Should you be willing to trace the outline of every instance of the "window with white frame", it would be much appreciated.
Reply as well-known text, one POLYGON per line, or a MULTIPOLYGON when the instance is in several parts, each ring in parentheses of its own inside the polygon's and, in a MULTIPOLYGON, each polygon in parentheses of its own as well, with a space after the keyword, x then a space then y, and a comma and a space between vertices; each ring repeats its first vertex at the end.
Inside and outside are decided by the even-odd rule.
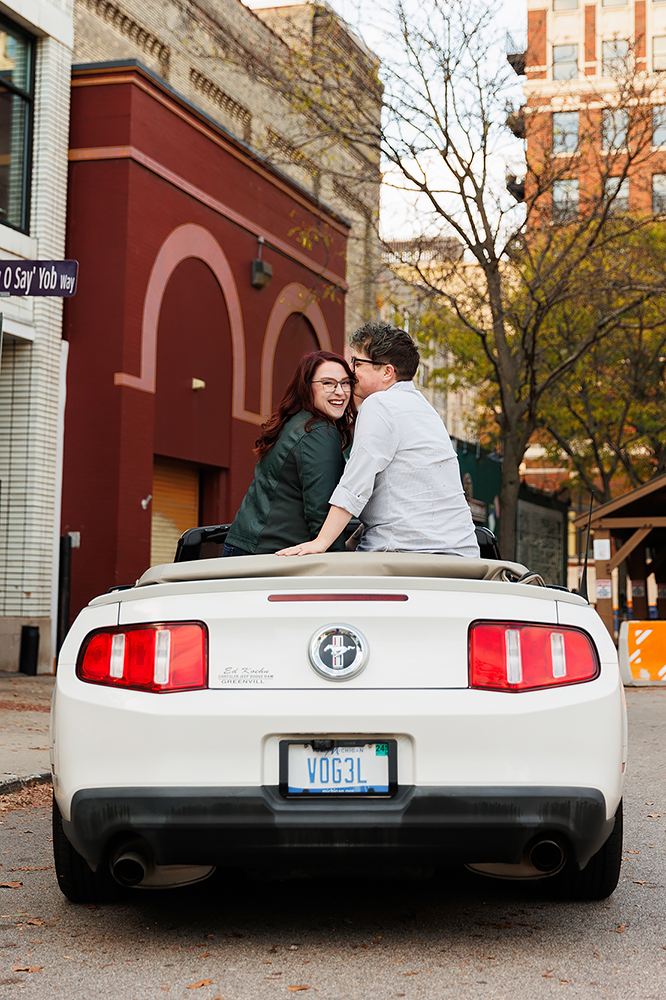
POLYGON ((605 181, 604 192, 605 198, 609 204, 609 209, 614 214, 629 212, 629 182, 628 178, 610 177, 605 181))
POLYGON ((552 118, 552 150, 554 154, 573 154, 577 151, 579 136, 579 113, 576 111, 554 112, 552 118))
POLYGON ((654 73, 666 70, 666 36, 654 36, 652 40, 652 65, 654 73))
POLYGON ((602 0, 602 7, 612 7, 627 6, 627 0, 602 0))
POLYGON ((606 77, 616 77, 627 73, 628 68, 629 46, 629 41, 625 39, 615 39, 602 42, 602 75, 606 77))
POLYGON ((666 106, 653 107, 652 118, 652 143, 654 147, 666 146, 666 106))
POLYGON ((666 174, 654 174, 652 177, 652 209, 654 214, 658 215, 662 215, 666 214, 666 174))
POLYGON ((578 8, 578 0, 553 0, 553 11, 573 10, 578 8))
POLYGON ((614 152, 622 149, 626 149, 627 144, 629 121, 629 116, 627 111, 622 109, 605 109, 602 113, 602 149, 606 152, 614 152))
POLYGON ((579 193, 579 183, 577 179, 561 179, 554 182, 553 187, 553 219, 558 222, 567 222, 573 220, 578 215, 579 193))
POLYGON ((553 45, 553 80, 565 80, 577 78, 578 74, 578 44, 568 44, 566 45, 553 45))
POLYGON ((22 231, 29 231, 29 199, 31 164, 34 79, 34 38, 17 25, 0 16, 0 221, 22 231))

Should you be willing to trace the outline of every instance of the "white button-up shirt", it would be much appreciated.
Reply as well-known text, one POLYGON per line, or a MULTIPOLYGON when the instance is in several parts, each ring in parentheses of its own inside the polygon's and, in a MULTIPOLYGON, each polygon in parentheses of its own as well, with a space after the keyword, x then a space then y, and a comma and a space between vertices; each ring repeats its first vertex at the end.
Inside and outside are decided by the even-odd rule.
POLYGON ((406 551, 431 552, 477 557, 479 553, 470 509, 463 492, 458 461, 447 431, 439 415, 410 381, 401 381, 366 398, 360 406, 350 457, 342 477, 329 502, 359 517, 366 528, 358 549, 369 551, 406 551))

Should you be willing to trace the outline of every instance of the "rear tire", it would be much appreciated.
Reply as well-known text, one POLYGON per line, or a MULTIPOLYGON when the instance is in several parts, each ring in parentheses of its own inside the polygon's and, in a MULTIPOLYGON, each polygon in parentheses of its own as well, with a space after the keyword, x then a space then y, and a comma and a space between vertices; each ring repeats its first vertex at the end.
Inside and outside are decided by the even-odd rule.
POLYGON ((112 902, 119 897, 119 886, 114 881, 109 873, 100 867, 97 872, 93 872, 86 861, 71 845, 63 829, 62 818, 54 797, 53 802, 53 847, 55 867, 59 887, 65 896, 73 903, 95 903, 112 902))
POLYGON ((623 836, 623 809, 621 800, 615 818, 613 830, 605 843, 581 871, 574 863, 567 864, 561 872, 551 878, 544 879, 542 884, 545 891, 554 899, 589 901, 604 899, 611 895, 617 886, 620 874, 623 836))

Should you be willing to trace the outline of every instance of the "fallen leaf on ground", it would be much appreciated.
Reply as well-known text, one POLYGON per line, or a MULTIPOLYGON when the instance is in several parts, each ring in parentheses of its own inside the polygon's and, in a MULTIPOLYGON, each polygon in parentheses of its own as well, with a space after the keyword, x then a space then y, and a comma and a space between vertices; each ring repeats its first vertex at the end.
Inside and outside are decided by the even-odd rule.
POLYGON ((633 880, 633 884, 643 885, 641 886, 643 886, 647 884, 647 881, 633 880))
POLYGON ((418 972, 409 972, 402 975, 407 976, 413 976, 418 974, 418 972))
POLYGON ((18 967, 13 967, 12 972, 26 972, 31 973, 42 970, 44 967, 39 966, 31 967, 24 967, 16 966, 18 967))
POLYGON ((186 987, 189 989, 194 989, 209 985, 212 983, 212 979, 203 979, 186 987))
POLYGON ((304 985, 296 985, 294 986, 289 986, 288 989, 290 992, 294 992, 308 990, 309 988, 308 986, 304 985))
POLYGON ((614 928, 614 932, 619 933, 621 933, 625 931, 627 925, 623 924, 619 924, 615 930, 614 928))
POLYGON ((661 816, 661 814, 657 814, 653 813, 651 814, 647 814, 647 818, 660 818, 661 816))
POLYGON ((22 887, 23 883, 19 881, 13 881, 9 882, 0 882, 0 888, 9 888, 14 889, 22 887))
POLYGON ((46 924, 44 923, 46 922, 40 919, 35 919, 31 920, 28 920, 26 923, 29 925, 33 925, 37 926, 46 924))

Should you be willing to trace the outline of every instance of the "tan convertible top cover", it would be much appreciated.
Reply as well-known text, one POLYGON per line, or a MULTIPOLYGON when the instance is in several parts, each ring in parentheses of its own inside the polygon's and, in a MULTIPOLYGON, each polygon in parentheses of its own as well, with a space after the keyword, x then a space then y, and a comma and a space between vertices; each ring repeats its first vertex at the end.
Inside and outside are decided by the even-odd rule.
POLYGON ((378 552, 345 552, 295 557, 287 557, 272 555, 255 555, 197 560, 155 566, 146 571, 138 581, 136 586, 146 586, 163 583, 203 580, 292 577, 419 577, 488 580, 516 580, 528 571, 522 564, 500 560, 488 560, 424 553, 378 552))

